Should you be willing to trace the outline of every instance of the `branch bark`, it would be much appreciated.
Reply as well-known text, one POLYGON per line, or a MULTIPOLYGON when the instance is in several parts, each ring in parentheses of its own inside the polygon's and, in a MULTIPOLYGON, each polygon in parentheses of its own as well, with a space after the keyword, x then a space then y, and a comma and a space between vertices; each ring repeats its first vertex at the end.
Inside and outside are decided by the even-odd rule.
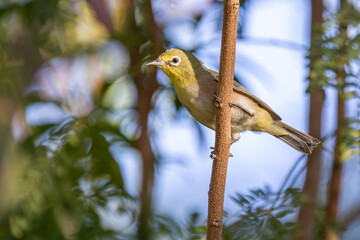
MULTIPOLYGON (((335 69, 336 74, 337 78, 337 84, 340 86, 338 90, 337 107, 337 121, 336 140, 334 152, 333 166, 328 191, 328 196, 325 211, 325 222, 327 223, 327 227, 325 229, 325 240, 335 240, 339 239, 339 232, 335 229, 328 226, 329 223, 335 223, 337 219, 341 186, 342 172, 342 164, 340 160, 341 156, 341 152, 340 148, 341 142, 341 136, 344 129, 345 111, 344 88, 345 78, 345 74, 344 63, 340 61, 338 68, 339 69, 335 69)), ((343 49, 346 43, 347 35, 347 26, 340 22, 339 26, 340 34, 342 34, 342 41, 339 45, 339 59, 341 59, 341 55, 345 54, 342 49, 343 49)), ((346 0, 341 0, 340 7, 346 4, 346 0)))
MULTIPOLYGON (((152 196, 155 173, 155 158, 151 146, 148 129, 148 116, 152 109, 152 97, 158 87, 155 68, 146 73, 141 73, 135 80, 136 86, 138 93, 138 100, 139 122, 141 130, 141 134, 139 139, 137 145, 142 157, 142 180, 140 197, 141 199, 141 204, 138 228, 138 239, 145 240, 152 239, 152 229, 150 225, 152 217, 152 196)), ((147 33, 153 45, 153 54, 157 57, 163 52, 162 43, 162 34, 154 19, 151 0, 145 0, 143 3, 143 13, 147 21, 148 26, 144 27, 147 29, 147 33)), ((136 48, 136 56, 141 51, 136 48)), ((141 63, 141 59, 140 58, 137 63, 139 67, 141 63)), ((140 73, 142 69, 138 69, 140 73)))
POLYGON ((230 105, 233 88, 234 70, 236 50, 237 25, 238 21, 238 14, 240 5, 239 0, 224 0, 224 15, 222 33, 222 38, 220 62, 220 75, 217 90, 218 96, 215 102, 216 110, 216 135, 212 173, 209 192, 208 210, 207 231, 206 240, 220 240, 222 235, 223 221, 223 209, 224 197, 229 151, 231 143, 231 109, 230 105))
MULTIPOLYGON (((337 120, 336 142, 334 152, 334 156, 332 172, 328 192, 328 196, 327 203, 325 211, 325 219, 326 223, 334 223, 337 219, 340 193, 342 173, 342 164, 340 160, 341 155, 340 146, 341 142, 340 140, 342 132, 344 128, 343 123, 345 119, 345 103, 342 97, 343 95, 343 89, 341 88, 338 93, 337 120)), ((325 231, 325 240, 334 240, 339 239, 337 231, 327 227, 325 231)), ((339 83, 344 83, 344 77, 342 71, 337 73, 339 83)))
MULTIPOLYGON (((299 240, 305 240, 312 239, 313 230, 315 225, 316 207, 320 178, 322 156, 321 155, 321 148, 315 148, 312 154, 308 157, 306 177, 303 188, 303 193, 307 196, 309 201, 300 207, 298 218, 298 230, 299 234, 297 238, 299 240)), ((309 134, 321 140, 321 128, 322 112, 324 101, 324 94, 321 90, 315 89, 310 94, 309 134)), ((315 31, 315 26, 321 26, 323 20, 322 16, 324 8, 323 5, 322 0, 312 0, 312 13, 311 34, 312 38, 317 34, 315 31)), ((313 54, 318 50, 316 46, 311 46, 310 53, 313 54)))
MULTIPOLYGON (((340 144, 340 138, 343 127, 342 128, 341 124, 345 118, 345 109, 344 102, 341 97, 339 92, 338 101, 338 115, 337 119, 338 123, 338 127, 336 135, 336 140, 334 156, 332 172, 328 192, 328 198, 326 207, 325 212, 325 220, 327 223, 336 222, 339 202, 340 191, 342 172, 342 164, 340 160, 341 153, 339 148, 340 144)), ((325 240, 331 240, 338 239, 338 233, 327 227, 325 234, 325 240)))

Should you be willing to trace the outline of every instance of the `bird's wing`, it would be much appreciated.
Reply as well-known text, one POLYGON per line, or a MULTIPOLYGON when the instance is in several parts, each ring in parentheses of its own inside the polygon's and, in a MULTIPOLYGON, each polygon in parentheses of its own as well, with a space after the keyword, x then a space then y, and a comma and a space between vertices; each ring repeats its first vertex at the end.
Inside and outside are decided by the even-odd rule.
MULTIPOLYGON (((233 84, 233 90, 236 92, 249 98, 255 102, 264 109, 269 112, 273 119, 278 121, 281 120, 281 117, 270 107, 264 102, 255 96, 251 93, 245 88, 236 81, 234 81, 233 84)), ((216 81, 218 81, 219 75, 218 73, 212 70, 208 69, 207 69, 215 78, 216 81)))
POLYGON ((239 93, 248 97, 254 101, 260 106, 270 113, 273 119, 279 121, 281 120, 281 117, 270 107, 264 102, 252 94, 246 89, 241 85, 238 82, 234 81, 233 84, 233 90, 239 93))

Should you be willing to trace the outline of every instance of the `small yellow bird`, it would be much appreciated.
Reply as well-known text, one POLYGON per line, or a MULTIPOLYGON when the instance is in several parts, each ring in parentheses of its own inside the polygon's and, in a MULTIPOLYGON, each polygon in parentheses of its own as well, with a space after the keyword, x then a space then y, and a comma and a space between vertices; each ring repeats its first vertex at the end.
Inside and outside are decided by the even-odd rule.
MULTIPOLYGON (((215 130, 215 100, 219 75, 218 73, 206 68, 201 61, 190 52, 178 49, 169 49, 162 54, 154 61, 147 64, 159 67, 171 80, 175 88, 176 93, 180 101, 197 121, 209 128, 215 130)), ((289 126, 282 122, 280 116, 273 111, 267 104, 252 94, 235 80, 233 83, 231 118, 231 130, 233 143, 241 138, 239 132, 249 130, 259 132, 266 132, 280 139, 304 154, 310 154, 315 146, 321 142, 317 139, 297 130, 289 126)))

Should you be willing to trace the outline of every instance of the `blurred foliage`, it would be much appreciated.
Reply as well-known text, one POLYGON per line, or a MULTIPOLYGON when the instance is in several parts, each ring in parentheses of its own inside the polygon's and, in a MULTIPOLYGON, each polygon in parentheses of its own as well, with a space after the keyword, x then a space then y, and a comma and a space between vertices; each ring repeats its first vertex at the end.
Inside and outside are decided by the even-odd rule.
POLYGON ((234 217, 229 218, 225 224, 224 231, 224 239, 274 239, 295 239, 296 227, 296 220, 295 215, 298 207, 302 200, 300 190, 296 188, 289 188, 282 192, 277 193, 272 191, 268 188, 254 190, 245 195, 237 194, 233 199, 242 211, 234 217))
MULTIPOLYGON (((122 175, 118 165, 110 152, 110 142, 105 139, 104 135, 118 129, 100 120, 94 121, 94 115, 85 118, 78 120, 71 118, 55 125, 51 125, 33 129, 34 134, 20 145, 15 147, 21 149, 27 160, 21 169, 14 169, 15 176, 11 185, 12 198, 4 203, 7 215, 0 226, 2 239, 57 239, 61 236, 66 239, 76 236, 80 239, 91 239, 110 235, 113 231, 103 229, 98 211, 107 208, 108 201, 115 197, 120 203, 118 211, 131 220, 135 213, 135 207, 130 203, 135 201, 125 190, 122 175), (3 233, 14 236, 10 238, 3 233)), ((114 142, 123 136, 113 136, 114 142)), ((17 160, 13 159, 14 163, 9 164, 17 164, 17 160)))
MULTIPOLYGON (((343 1, 342 6, 338 13, 327 13, 323 26, 317 28, 317 32, 312 39, 312 47, 308 56, 310 72, 308 77, 309 81, 308 92, 318 89, 333 88, 337 90, 343 100, 348 101, 356 100, 359 109, 360 89, 360 72, 359 68, 360 60, 360 33, 359 29, 360 21, 360 12, 353 4, 343 1)), ((356 118, 348 119, 342 123, 345 128, 342 132, 340 142, 341 161, 346 161, 351 158, 360 156, 360 131, 359 127, 360 121, 360 112, 358 112, 356 118)))

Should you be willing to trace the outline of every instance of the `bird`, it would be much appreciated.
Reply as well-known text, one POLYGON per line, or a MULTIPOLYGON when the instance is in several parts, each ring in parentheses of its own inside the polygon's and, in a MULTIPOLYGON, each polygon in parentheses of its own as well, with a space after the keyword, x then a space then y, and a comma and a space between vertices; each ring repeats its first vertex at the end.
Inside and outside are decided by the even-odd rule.
MULTIPOLYGON (((181 103, 198 122, 215 131, 215 103, 217 87, 219 77, 218 73, 205 67, 202 61, 197 58, 192 52, 175 48, 170 48, 163 53, 155 60, 147 63, 147 66, 155 66, 161 69, 169 78, 174 86, 177 97, 181 103)), ((302 132, 282 122, 280 116, 270 107, 264 102, 254 95, 235 80, 234 79, 231 100, 231 137, 233 143, 240 139, 240 132, 247 131, 268 133, 288 144, 297 150, 305 154, 311 154, 313 150, 320 142, 318 139, 302 132)))

